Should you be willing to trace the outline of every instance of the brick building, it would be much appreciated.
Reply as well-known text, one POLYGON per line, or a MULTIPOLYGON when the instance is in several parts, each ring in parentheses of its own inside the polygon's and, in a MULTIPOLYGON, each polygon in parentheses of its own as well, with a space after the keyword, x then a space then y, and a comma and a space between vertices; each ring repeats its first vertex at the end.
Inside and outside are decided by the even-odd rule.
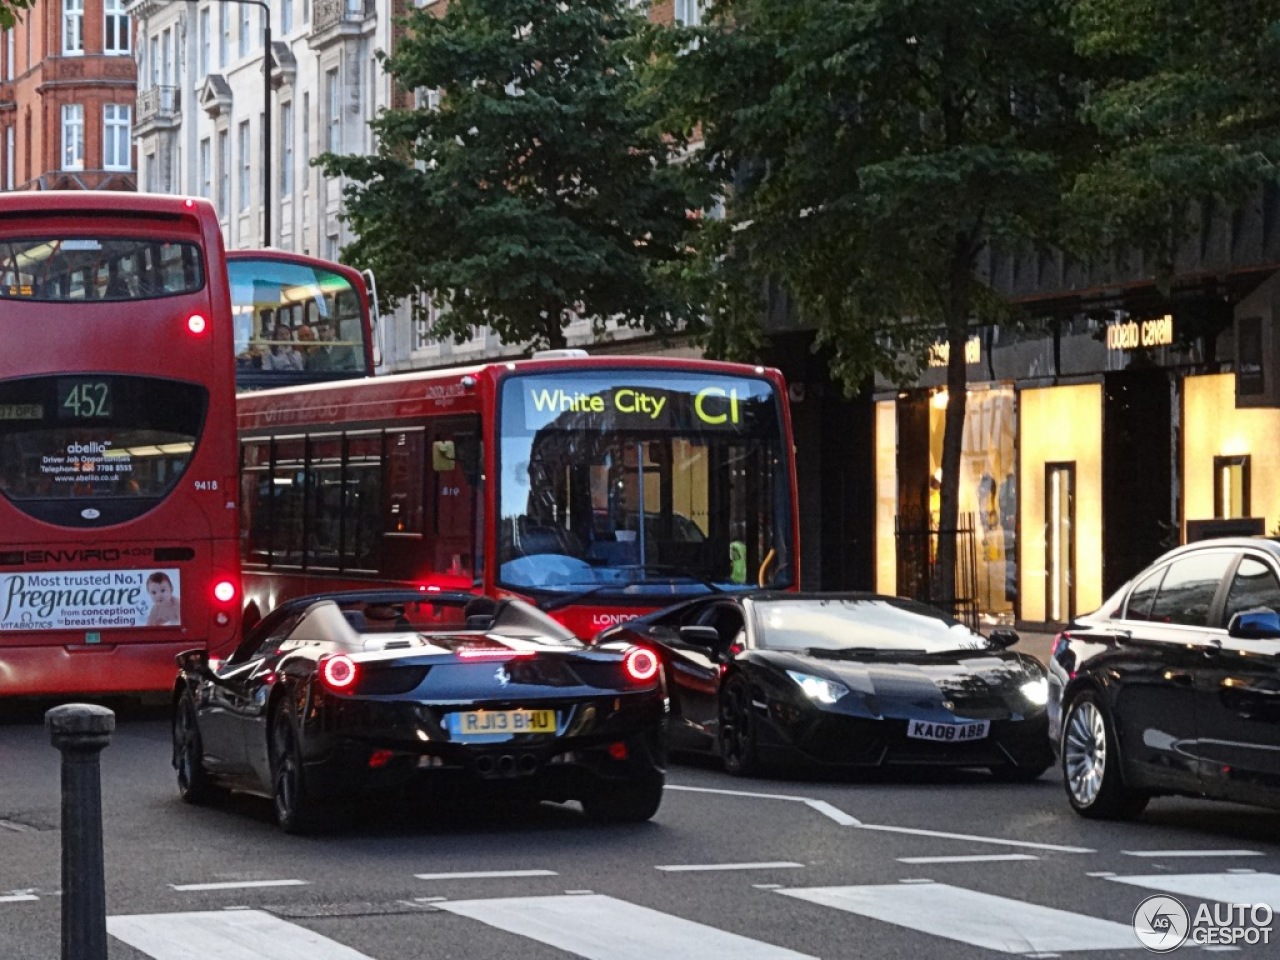
POLYGON ((135 190, 137 185, 132 145, 132 130, 136 85, 136 67, 133 57, 131 18, 125 13, 126 0, 47 0, 22 13, 22 22, 0 35, 0 186, 4 189, 90 189, 135 190))

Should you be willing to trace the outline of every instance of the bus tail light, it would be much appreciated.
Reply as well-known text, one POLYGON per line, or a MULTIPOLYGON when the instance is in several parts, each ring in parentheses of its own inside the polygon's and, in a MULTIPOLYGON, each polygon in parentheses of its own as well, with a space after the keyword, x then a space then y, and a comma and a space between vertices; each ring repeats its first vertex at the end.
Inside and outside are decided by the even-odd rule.
POLYGON ((320 664, 321 679, 324 685, 331 690, 344 692, 353 689, 358 676, 357 664, 348 656, 344 654, 337 654, 323 659, 320 664))
POLYGON ((187 318, 186 323, 187 329, 192 335, 201 336, 207 332, 208 327, 208 323, 204 315, 199 313, 193 313, 187 318))
POLYGON ((238 592, 234 581, 227 579, 223 579, 215 582, 213 589, 213 595, 215 600, 223 604, 229 604, 235 600, 238 592))
POLYGON ((659 666, 656 654, 652 651, 643 647, 633 647, 625 653, 623 660, 624 669, 628 677, 634 681, 642 683, 652 680, 657 674, 659 666))

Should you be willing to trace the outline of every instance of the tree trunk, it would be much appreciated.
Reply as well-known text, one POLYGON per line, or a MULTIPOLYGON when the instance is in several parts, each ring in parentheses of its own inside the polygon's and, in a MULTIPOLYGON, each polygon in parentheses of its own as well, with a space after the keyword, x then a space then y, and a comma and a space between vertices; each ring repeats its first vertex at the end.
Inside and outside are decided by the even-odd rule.
POLYGON ((544 332, 549 349, 564 349, 568 343, 564 330, 564 304, 558 300, 548 301, 545 311, 545 327, 544 332))
POLYGON ((945 413, 942 451, 938 541, 931 593, 937 605, 955 615, 959 614, 956 577, 957 543, 962 446, 967 400, 966 344, 969 333, 968 319, 971 300, 972 266, 967 244, 958 240, 950 272, 950 288, 947 300, 946 333, 948 348, 947 377, 947 405, 945 413))

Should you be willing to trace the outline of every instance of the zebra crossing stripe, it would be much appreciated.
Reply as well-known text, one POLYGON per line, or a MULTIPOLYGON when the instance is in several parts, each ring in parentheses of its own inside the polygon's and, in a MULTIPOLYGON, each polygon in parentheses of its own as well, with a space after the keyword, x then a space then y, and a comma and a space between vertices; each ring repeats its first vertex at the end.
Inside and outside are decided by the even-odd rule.
POLYGON ((1213 901, 1248 904, 1266 903, 1274 910, 1280 912, 1280 874, 1251 873, 1162 874, 1131 876, 1112 876, 1105 878, 1110 881, 1213 901))
POLYGON ((784 889, 776 893, 856 914, 947 939, 1012 954, 1031 955, 1072 951, 1142 949, 1130 925, 934 882, 921 883, 784 889))
POLYGON ((302 927, 257 910, 221 911, 112 916, 107 919, 107 933, 155 960, 373 960, 368 956, 302 927))
POLYGON ((588 960, 700 960, 715 957, 732 957, 736 960, 816 960, 807 955, 603 895, 560 895, 556 896, 500 898, 435 903, 436 908, 474 919, 493 927, 534 940, 588 960))

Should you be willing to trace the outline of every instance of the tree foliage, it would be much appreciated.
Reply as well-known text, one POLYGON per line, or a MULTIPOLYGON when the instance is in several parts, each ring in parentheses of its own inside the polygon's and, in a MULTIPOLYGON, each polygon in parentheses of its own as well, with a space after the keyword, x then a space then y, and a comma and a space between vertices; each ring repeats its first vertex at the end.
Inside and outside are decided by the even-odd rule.
POLYGON ((0 30, 12 28, 20 17, 22 11, 30 9, 35 0, 0 0, 0 30))
MULTIPOLYGON (((698 45, 672 52, 669 83, 684 94, 682 119, 687 129, 700 124, 710 165, 732 186, 726 221, 707 234, 702 253, 717 285, 715 324, 741 328, 736 312, 758 294, 762 277, 772 277, 793 299, 804 321, 834 350, 836 371, 852 391, 876 371, 905 381, 917 372, 929 346, 940 334, 949 346, 940 525, 955 530, 966 380, 964 345, 975 325, 1004 318, 1005 306, 976 273, 984 244, 1052 243, 1064 233, 1064 197, 1089 152, 1089 137, 1080 119, 1081 62, 1072 45, 1066 0, 718 0, 698 45)), ((952 596, 954 539, 943 537, 938 554, 939 591, 952 596)))
POLYGON ((506 341, 562 346, 570 311, 593 318, 598 329, 611 322, 665 333, 698 316, 672 280, 684 270, 689 211, 702 207, 709 194, 678 165, 685 144, 659 131, 660 109, 645 79, 654 27, 623 0, 451 0, 442 17, 417 9, 408 16, 409 35, 383 63, 401 89, 438 92, 438 106, 386 111, 374 123, 378 146, 376 155, 320 157, 326 174, 347 176, 346 215, 358 239, 343 252, 350 260, 375 270, 384 299, 410 298, 421 314, 421 294, 443 309, 435 333, 465 341, 477 326, 490 326, 506 341))
POLYGON ((1116 248, 1137 247, 1158 256, 1162 268, 1170 270, 1178 246, 1189 233, 1203 203, 1238 204, 1262 182, 1275 179, 1280 149, 1280 0, 1077 0, 1072 9, 1072 29, 1081 51, 1091 59, 1092 92, 1085 116, 1100 132, 1103 152, 1078 181, 1074 199, 1080 208, 1080 222, 1091 230, 1093 240, 1116 248))

